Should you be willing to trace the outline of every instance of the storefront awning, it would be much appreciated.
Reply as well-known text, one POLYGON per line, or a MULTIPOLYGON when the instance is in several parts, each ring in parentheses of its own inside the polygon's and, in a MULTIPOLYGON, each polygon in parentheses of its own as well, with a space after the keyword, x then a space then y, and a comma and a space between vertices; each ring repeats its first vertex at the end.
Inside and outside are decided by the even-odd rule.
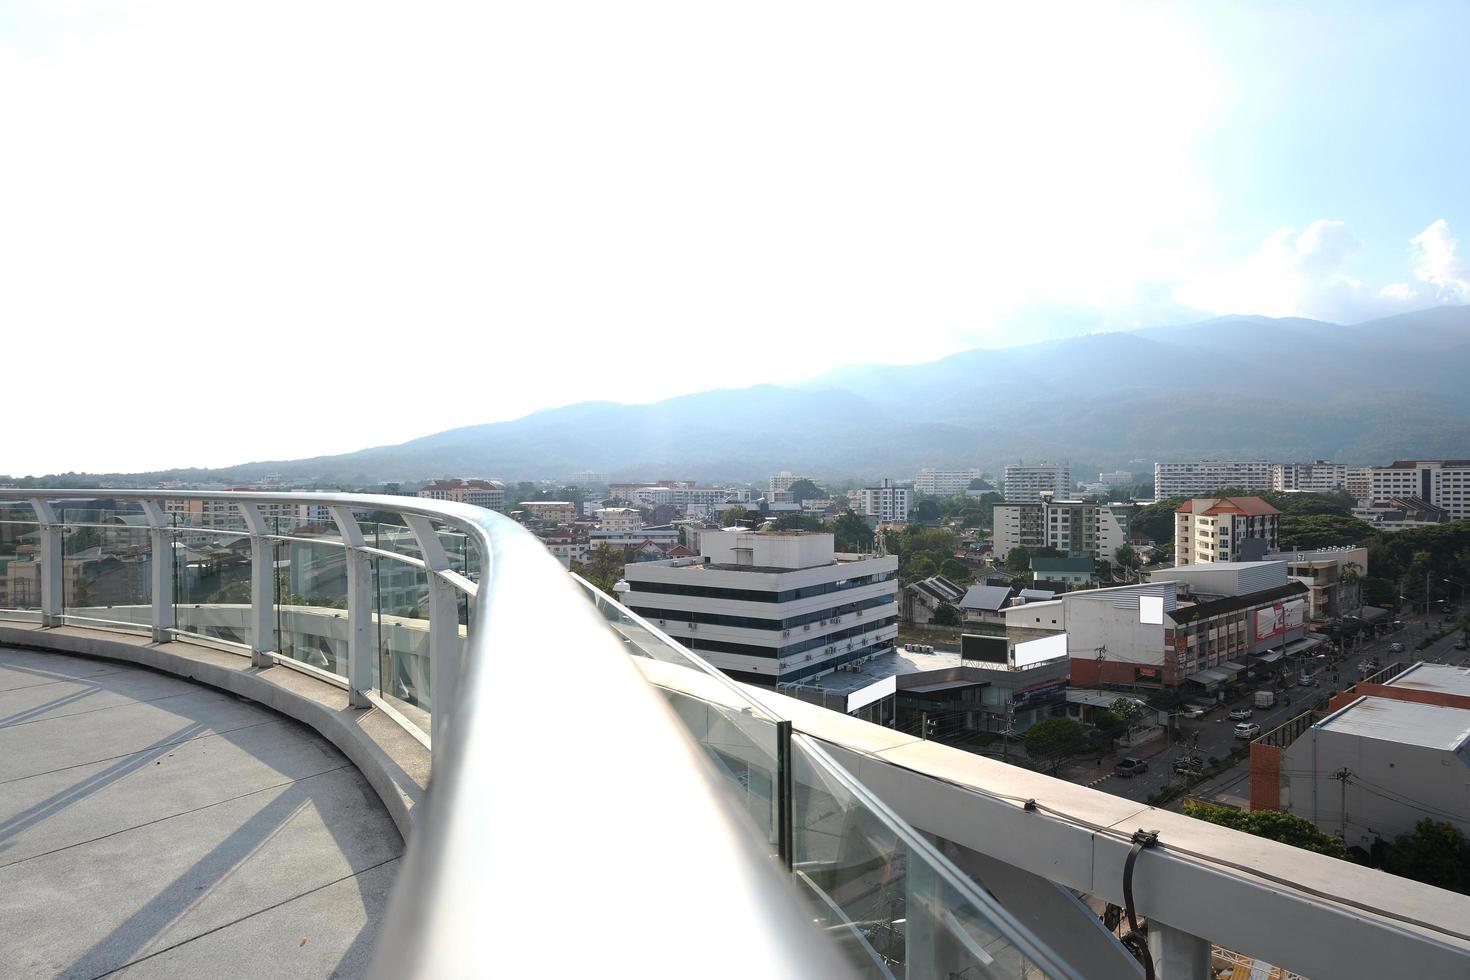
POLYGON ((1323 644, 1325 640, 1318 636, 1309 636, 1289 643, 1285 646, 1284 651, 1289 657, 1305 653, 1323 644))
POLYGON ((1366 623, 1374 623, 1386 618, 1389 614, 1387 609, 1365 605, 1361 609, 1360 618, 1366 623))
POLYGON ((1229 680, 1229 675, 1218 669, 1205 669, 1186 676, 1186 680, 1198 683, 1208 688, 1217 686, 1229 680))
POLYGON ((1218 665, 1219 669, 1224 670, 1231 674, 1238 674, 1248 669, 1245 665, 1231 661, 1227 661, 1218 665))
POLYGON ((1263 663, 1274 663, 1282 659, 1284 655, 1281 651, 1272 651, 1262 655, 1258 656, 1258 660, 1263 663))

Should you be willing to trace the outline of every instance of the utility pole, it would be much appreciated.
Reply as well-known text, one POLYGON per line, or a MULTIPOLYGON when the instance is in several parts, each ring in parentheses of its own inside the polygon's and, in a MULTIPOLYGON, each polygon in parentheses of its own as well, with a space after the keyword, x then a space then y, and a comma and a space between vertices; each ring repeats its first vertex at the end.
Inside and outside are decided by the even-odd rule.
POLYGON ((1002 753, 1002 759, 1003 763, 1008 763, 1008 752, 1010 741, 1010 737, 1012 729, 1014 706, 1013 702, 1007 702, 1006 709, 1006 722, 1002 740, 1003 744, 1002 753))
POLYGON ((1332 775, 1340 782, 1341 793, 1340 804, 1340 836, 1346 841, 1347 812, 1346 807, 1346 789, 1352 774, 1345 766, 1332 775))

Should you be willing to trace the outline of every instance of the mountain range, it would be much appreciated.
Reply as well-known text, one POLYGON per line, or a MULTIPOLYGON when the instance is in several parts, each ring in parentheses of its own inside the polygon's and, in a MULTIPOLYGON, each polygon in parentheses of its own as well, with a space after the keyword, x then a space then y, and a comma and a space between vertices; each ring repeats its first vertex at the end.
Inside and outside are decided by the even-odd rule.
POLYGON ((991 471, 1017 459, 1070 461, 1076 476, 1133 462, 1206 458, 1331 459, 1356 465, 1409 457, 1470 456, 1470 306, 1444 306, 1348 326, 1306 319, 1231 316, 1175 326, 1087 335, 1004 349, 972 349, 924 364, 847 366, 794 385, 708 391, 641 405, 586 401, 509 421, 456 428, 393 445, 304 460, 255 462, 216 470, 182 470, 145 476, 246 482, 276 473, 289 480, 360 484, 448 475, 552 479, 588 469, 619 478, 759 479, 784 468, 828 478, 910 477, 924 465, 977 465, 991 471))

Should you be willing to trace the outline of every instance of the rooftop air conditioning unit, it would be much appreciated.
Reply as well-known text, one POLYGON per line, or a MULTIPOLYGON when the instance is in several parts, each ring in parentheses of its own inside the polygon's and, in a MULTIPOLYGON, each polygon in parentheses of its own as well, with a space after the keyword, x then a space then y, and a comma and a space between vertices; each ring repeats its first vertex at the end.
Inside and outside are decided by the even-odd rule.
POLYGON ((804 631, 810 631, 812 625, 808 623, 803 626, 804 631))
POLYGON ((783 637, 789 637, 790 633, 790 629, 785 629, 781 632, 783 637))
POLYGON ((688 625, 689 630, 693 631, 697 631, 698 627, 698 623, 690 622, 688 625))

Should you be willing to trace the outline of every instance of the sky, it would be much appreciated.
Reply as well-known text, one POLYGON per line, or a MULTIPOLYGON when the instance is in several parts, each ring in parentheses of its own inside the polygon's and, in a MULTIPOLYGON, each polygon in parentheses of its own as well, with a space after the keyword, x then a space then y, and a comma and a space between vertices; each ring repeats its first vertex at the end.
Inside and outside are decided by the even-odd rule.
POLYGON ((931 4, 823 3, 447 3, 8 0, 0 6, 0 329, 9 413, 0 437, 0 474, 148 470, 344 452, 587 399, 646 401, 706 388, 798 381, 847 363, 926 361, 959 350, 1246 313, 1352 322, 1470 299, 1470 58, 1470 3, 931 4))

